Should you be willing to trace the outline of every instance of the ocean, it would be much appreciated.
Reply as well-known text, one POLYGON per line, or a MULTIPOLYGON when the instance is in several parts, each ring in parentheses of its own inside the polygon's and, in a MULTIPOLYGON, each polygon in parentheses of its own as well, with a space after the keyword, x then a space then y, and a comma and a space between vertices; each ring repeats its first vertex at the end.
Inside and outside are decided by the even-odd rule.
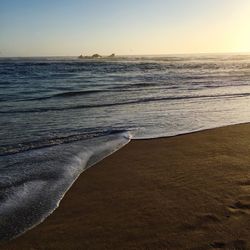
POLYGON ((71 57, 39 58, 0 58, 0 225, 0 240, 8 240, 19 235, 43 221, 59 204, 65 193, 83 171, 127 144, 132 139, 145 139, 170 136, 233 124, 250 122, 250 55, 205 55, 153 56, 136 56, 101 59, 79 59, 71 57))

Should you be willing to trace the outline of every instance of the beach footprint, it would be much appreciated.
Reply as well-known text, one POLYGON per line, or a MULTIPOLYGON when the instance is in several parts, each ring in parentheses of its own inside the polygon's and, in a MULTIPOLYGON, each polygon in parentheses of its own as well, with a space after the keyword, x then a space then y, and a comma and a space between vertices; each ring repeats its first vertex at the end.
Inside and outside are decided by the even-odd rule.
POLYGON ((229 212, 231 212, 231 215, 236 215, 238 216, 243 215, 250 214, 250 180, 247 180, 239 182, 239 184, 242 190, 242 193, 245 193, 238 197, 238 198, 234 203, 229 206, 228 207, 229 212))
POLYGON ((239 184, 242 190, 250 194, 250 180, 243 180, 245 181, 240 181, 239 184))
POLYGON ((238 240, 231 241, 227 242, 221 241, 215 241, 209 244, 198 247, 192 248, 189 250, 218 250, 222 249, 227 250, 245 250, 249 249, 245 240, 238 239, 238 240))
POLYGON ((217 215, 210 213, 206 213, 204 214, 198 215, 193 223, 186 223, 183 225, 183 229, 190 230, 200 230, 208 227, 213 224, 222 222, 221 221, 220 219, 217 215))
POLYGON ((248 250, 246 241, 242 240, 235 240, 233 241, 227 242, 217 241, 219 242, 214 242, 210 244, 210 248, 208 249, 219 249, 236 250, 248 250))

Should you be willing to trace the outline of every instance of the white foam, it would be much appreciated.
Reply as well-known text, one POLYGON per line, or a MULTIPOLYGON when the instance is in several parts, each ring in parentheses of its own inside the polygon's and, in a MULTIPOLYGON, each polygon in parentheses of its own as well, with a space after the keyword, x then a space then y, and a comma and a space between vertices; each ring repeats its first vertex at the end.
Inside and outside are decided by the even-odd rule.
POLYGON ((9 156, 4 156, 2 160, 9 163, 0 167, 0 240, 8 240, 17 236, 23 233, 41 222, 58 207, 60 201, 70 187, 82 172, 88 168, 127 144, 130 140, 130 135, 127 133, 121 133, 98 138, 86 141, 80 141, 27 152, 9 156))

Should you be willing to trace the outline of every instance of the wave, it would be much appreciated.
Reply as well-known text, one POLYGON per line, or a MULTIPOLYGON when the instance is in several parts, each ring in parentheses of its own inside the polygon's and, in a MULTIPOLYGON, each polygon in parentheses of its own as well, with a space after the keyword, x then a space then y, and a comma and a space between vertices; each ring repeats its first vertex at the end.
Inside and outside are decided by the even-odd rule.
POLYGON ((28 101, 39 100, 44 100, 54 98, 59 98, 72 97, 86 95, 98 93, 102 92, 106 92, 108 90, 85 90, 83 91, 74 91, 64 92, 56 94, 50 96, 37 98, 29 99, 28 100, 28 101))
POLYGON ((53 97, 72 97, 82 95, 97 93, 104 92, 104 90, 84 90, 86 91, 81 91, 65 92, 53 95, 53 97))
MULTIPOLYGON (((89 140, 94 138, 108 136, 117 134, 125 133, 125 130, 121 128, 114 129, 109 128, 103 129, 105 128, 100 128, 100 130, 97 129, 96 131, 91 128, 92 129, 84 129, 85 131, 84 133, 70 134, 72 135, 65 136, 48 138, 40 140, 34 141, 29 141, 21 143, 15 144, 1 145, 0 148, 0 156, 5 156, 13 154, 15 154, 27 151, 37 149, 41 149, 57 145, 68 143, 70 143, 82 140, 89 140)), ((128 126, 126 131, 130 131, 128 126)))
POLYGON ((151 102, 162 101, 180 100, 201 99, 205 98, 206 99, 214 99, 222 97, 229 98, 237 98, 246 97, 250 96, 250 93, 238 93, 236 94, 229 94, 207 95, 202 95, 182 96, 178 96, 160 97, 156 97, 142 98, 140 99, 121 102, 108 103, 100 104, 90 104, 73 106, 65 107, 50 107, 46 108, 24 109, 12 110, 4 111, 0 111, 0 114, 27 113, 47 112, 60 111, 73 110, 89 108, 98 108, 105 107, 118 106, 147 103, 151 102))
MULTIPOLYGON (((31 98, 22 98, 14 96, 5 96, 2 98, 0 98, 0 102, 4 102, 9 101, 12 99, 11 101, 20 102, 40 101, 46 100, 54 98, 64 98, 71 97, 82 96, 99 93, 110 92, 112 91, 110 90, 86 90, 82 91, 74 91, 64 92, 48 96, 31 98)), ((19 94, 22 94, 20 91, 19 94)), ((27 94, 27 92, 24 93, 27 94)))
MULTIPOLYGON (((151 87, 164 86, 164 90, 165 89, 179 88, 176 86, 166 86, 162 83, 163 84, 150 83, 144 82, 146 83, 125 84, 115 84, 110 86, 106 89, 87 90, 77 91, 71 91, 63 92, 47 96, 31 98, 23 98, 15 96, 5 96, 2 98, 0 98, 0 102, 3 102, 10 101, 10 98, 14 99, 11 101, 20 102, 39 101, 51 99, 56 98, 62 98, 73 97, 82 96, 100 93, 110 93, 114 92, 115 93, 119 93, 122 91, 124 92, 141 91, 141 88, 151 87)), ((27 90, 25 93, 20 92, 17 94, 27 94, 27 90)), ((33 92, 30 93, 33 94, 33 92)), ((8 88, 10 87, 5 87, 8 88)))
POLYGON ((0 180, 0 215, 1 219, 0 228, 0 241, 9 240, 16 237, 40 223, 58 207, 61 200, 67 191, 82 172, 122 147, 130 141, 130 137, 129 133, 121 133, 83 141, 78 141, 73 143, 58 145, 43 149, 39 149, 7 156, 1 157, 0 180))

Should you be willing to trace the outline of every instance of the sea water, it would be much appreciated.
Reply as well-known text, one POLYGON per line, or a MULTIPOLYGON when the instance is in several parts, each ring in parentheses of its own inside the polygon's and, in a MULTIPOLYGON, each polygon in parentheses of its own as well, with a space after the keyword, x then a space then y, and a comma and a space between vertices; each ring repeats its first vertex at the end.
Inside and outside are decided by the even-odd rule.
POLYGON ((113 59, 83 60, 69 57, 65 58, 0 58, 0 240, 11 239, 42 221, 56 208, 65 193, 82 171, 128 143, 131 137, 135 139, 169 136, 232 124, 250 122, 250 55, 187 55, 179 56, 118 57, 113 59))

